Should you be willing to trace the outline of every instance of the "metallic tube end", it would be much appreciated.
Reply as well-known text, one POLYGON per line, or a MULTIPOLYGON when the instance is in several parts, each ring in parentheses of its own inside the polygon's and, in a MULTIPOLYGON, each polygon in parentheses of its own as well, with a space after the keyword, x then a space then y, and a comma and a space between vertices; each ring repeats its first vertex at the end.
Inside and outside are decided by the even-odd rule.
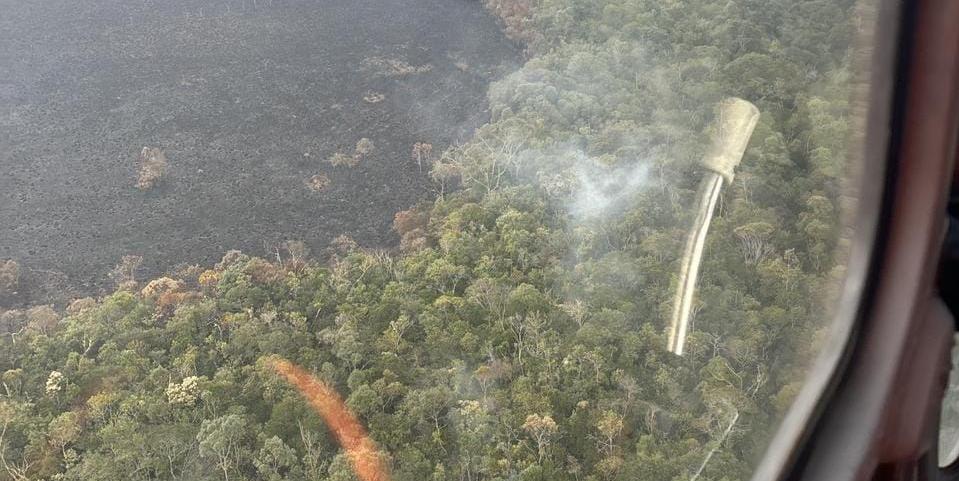
POLYGON ((753 104, 740 98, 731 97, 723 100, 719 105, 711 145, 702 162, 704 167, 723 176, 727 184, 731 184, 734 177, 736 167, 740 164, 746 148, 760 115, 758 108, 753 104))

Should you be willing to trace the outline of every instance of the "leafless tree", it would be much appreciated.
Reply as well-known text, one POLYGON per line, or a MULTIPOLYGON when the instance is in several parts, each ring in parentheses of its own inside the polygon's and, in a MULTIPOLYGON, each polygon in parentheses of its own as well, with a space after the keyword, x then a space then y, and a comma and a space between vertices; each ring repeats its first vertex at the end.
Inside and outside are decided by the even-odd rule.
POLYGON ((121 260, 113 269, 109 275, 117 286, 122 286, 136 282, 136 274, 143 261, 143 257, 135 255, 124 255, 121 260))
POLYGON ((20 277, 20 269, 18 263, 13 260, 6 260, 4 261, 0 261, 0 295, 11 295, 15 293, 19 287, 20 277))
POLYGON ((432 144, 422 142, 418 142, 413 145, 411 156, 416 162, 419 170, 422 171, 422 169, 424 162, 428 164, 432 161, 432 144))
POLYGON ((14 481, 30 481, 29 470, 36 461, 34 460, 28 460, 25 453, 21 455, 18 459, 8 459, 7 452, 6 434, 14 415, 14 407, 8 404, 0 404, 0 431, 0 462, 9 477, 14 481))
POLYGON ((136 185, 138 189, 145 191, 154 188, 161 179, 166 174, 168 163, 166 157, 163 151, 159 148, 143 147, 138 158, 139 170, 138 179, 136 185))
POLYGON ((739 227, 734 230, 737 237, 740 241, 740 246, 744 259, 747 264, 758 264, 775 250, 770 239, 775 228, 770 224, 765 222, 753 222, 739 227))

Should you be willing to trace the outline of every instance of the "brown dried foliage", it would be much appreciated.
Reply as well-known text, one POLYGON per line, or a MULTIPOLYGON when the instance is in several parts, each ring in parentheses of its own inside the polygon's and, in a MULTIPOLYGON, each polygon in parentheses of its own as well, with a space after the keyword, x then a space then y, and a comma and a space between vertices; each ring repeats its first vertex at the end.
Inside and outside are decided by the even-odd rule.
POLYGON ((262 284, 267 284, 279 282, 286 278, 286 272, 282 267, 260 258, 253 258, 247 265, 245 271, 255 283, 262 284))
POLYGON ((427 245, 427 228, 429 220, 429 214, 414 208, 396 213, 393 224, 393 229, 400 235, 401 239, 400 248, 404 251, 414 251, 422 248, 427 245))
POLYGON ((532 9, 537 0, 485 0, 484 2, 487 9, 496 16, 503 22, 504 30, 505 34, 511 39, 519 42, 528 43, 533 39, 534 31, 530 28, 532 9))

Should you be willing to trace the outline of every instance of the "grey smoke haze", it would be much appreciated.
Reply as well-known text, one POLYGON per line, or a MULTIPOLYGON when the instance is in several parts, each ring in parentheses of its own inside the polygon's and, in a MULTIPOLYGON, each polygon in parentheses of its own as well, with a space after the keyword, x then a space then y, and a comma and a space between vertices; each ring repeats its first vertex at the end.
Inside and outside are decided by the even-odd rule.
POLYGON ((647 184, 649 168, 645 162, 640 162, 612 167, 603 166, 595 160, 579 154, 580 160, 574 169, 576 180, 570 203, 569 211, 572 217, 579 220, 609 216, 614 213, 620 212, 631 197, 647 184))

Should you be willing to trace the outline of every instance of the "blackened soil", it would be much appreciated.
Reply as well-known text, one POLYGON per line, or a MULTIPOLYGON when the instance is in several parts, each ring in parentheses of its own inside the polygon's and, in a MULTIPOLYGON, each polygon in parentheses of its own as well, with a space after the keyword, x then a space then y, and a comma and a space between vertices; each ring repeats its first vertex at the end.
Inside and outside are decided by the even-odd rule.
POLYGON ((387 246, 395 241, 389 227, 394 213, 432 195, 426 174, 409 157, 414 142, 432 142, 435 152, 464 139, 488 118, 485 91, 490 81, 516 68, 520 53, 475 0, 256 0, 55 0, 0 0, 0 257, 17 259, 33 279, 53 279, 59 288, 91 292, 108 286, 107 273, 126 253, 144 256, 144 275, 156 275, 182 263, 210 264, 231 248, 264 255, 264 244, 287 239, 305 240, 315 252, 341 233, 351 236, 364 246, 387 246), (168 174, 153 191, 137 191, 137 155, 143 146, 161 147, 169 160, 168 174), (351 154, 358 139, 371 138, 376 149, 355 167, 333 167, 324 160, 337 151, 351 154), (319 194, 305 187, 307 179, 325 173, 332 183, 319 194), (401 72, 407 66, 419 71, 401 72))

